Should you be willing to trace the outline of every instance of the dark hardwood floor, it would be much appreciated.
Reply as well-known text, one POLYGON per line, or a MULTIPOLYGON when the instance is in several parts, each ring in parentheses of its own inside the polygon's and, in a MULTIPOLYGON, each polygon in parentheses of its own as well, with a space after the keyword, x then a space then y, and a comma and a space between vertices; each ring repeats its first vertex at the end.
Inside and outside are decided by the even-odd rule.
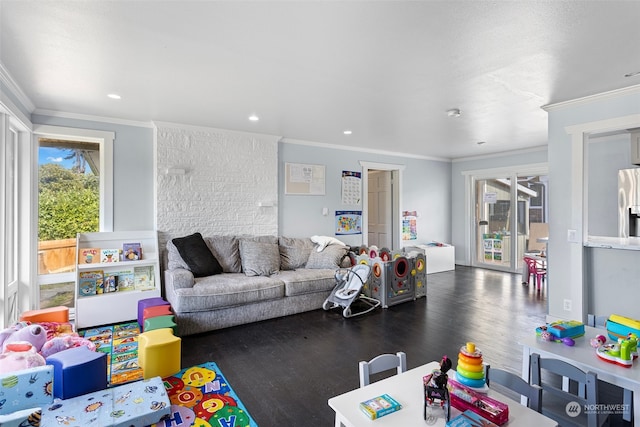
POLYGON ((211 361, 216 362, 252 416, 260 427, 283 426, 331 426, 334 422, 334 413, 327 404, 328 398, 359 387, 357 362, 370 359, 379 353, 406 351, 408 368, 413 368, 446 355, 455 360, 460 347, 471 340, 482 351, 485 363, 521 372, 522 352, 518 342, 520 338, 534 333, 536 327, 544 324, 547 304, 546 288, 539 292, 534 288, 521 285, 521 275, 458 266, 455 271, 427 275, 427 297, 349 319, 343 318, 339 309, 326 312, 321 310, 185 337, 182 342, 182 367, 211 361))

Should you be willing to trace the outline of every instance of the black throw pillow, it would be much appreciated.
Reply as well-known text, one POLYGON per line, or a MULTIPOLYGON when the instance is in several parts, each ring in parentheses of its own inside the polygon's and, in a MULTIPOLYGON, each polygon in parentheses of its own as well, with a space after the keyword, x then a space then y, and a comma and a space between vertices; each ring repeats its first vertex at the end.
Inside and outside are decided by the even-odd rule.
POLYGON ((187 265, 195 277, 204 277, 222 273, 223 269, 218 261, 213 255, 200 233, 198 232, 191 235, 179 238, 172 239, 172 242, 176 247, 180 255, 187 265))

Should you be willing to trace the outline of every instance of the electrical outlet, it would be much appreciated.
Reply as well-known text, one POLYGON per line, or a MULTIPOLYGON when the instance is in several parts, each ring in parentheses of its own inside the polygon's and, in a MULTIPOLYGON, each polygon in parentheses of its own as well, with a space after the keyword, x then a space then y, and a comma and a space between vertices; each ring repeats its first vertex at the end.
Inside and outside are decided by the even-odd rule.
POLYGON ((564 299, 564 303, 563 308, 565 311, 571 311, 572 309, 572 301, 569 299, 564 299))

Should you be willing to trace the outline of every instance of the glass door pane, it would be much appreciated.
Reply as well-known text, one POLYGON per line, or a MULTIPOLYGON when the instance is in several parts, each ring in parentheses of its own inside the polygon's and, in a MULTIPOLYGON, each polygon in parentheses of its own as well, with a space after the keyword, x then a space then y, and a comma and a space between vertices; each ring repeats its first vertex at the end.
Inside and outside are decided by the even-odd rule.
POLYGON ((476 211, 476 263, 481 266, 486 266, 510 268, 511 264, 511 222, 513 222, 511 204, 511 181, 509 177, 477 180, 475 189, 476 211))

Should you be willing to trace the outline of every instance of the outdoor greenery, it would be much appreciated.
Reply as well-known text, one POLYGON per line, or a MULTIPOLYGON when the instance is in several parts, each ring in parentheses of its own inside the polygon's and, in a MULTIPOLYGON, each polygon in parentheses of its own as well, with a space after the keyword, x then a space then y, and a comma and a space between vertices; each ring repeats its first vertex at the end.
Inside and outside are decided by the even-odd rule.
POLYGON ((57 164, 49 163, 39 166, 39 226, 38 235, 40 241, 58 240, 71 238, 75 238, 78 232, 94 232, 99 230, 99 178, 91 173, 83 173, 83 168, 67 169, 57 164))

